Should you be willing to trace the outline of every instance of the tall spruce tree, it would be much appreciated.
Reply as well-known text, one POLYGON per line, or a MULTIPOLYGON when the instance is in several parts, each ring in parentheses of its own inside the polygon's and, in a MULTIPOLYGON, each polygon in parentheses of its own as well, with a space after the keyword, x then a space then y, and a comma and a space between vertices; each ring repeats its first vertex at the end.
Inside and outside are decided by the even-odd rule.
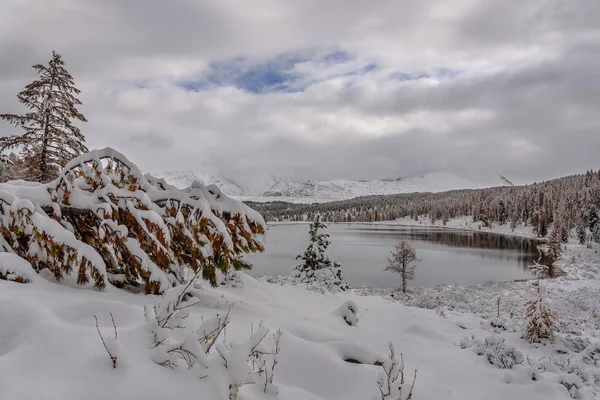
POLYGON ((39 64, 33 66, 40 78, 27 85, 24 90, 17 95, 19 102, 30 110, 23 115, 9 114, 0 114, 0 118, 24 129, 25 133, 21 135, 15 135, 0 139, 0 151, 16 147, 21 149, 24 169, 21 173, 23 179, 41 182, 48 182, 57 177, 59 172, 71 159, 88 151, 84 143, 85 139, 78 128, 72 124, 73 118, 86 123, 85 117, 75 107, 81 103, 75 96, 81 92, 74 86, 73 78, 64 67, 64 62, 59 54, 53 51, 52 58, 47 66, 39 64))

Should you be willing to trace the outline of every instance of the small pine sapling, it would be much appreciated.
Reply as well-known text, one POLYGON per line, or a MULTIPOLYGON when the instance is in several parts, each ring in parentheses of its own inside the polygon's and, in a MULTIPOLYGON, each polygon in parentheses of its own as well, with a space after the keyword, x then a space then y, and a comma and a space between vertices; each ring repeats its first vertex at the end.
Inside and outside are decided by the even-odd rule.
POLYGON ((303 254, 298 255, 296 259, 302 260, 302 264, 296 266, 292 274, 293 278, 298 278, 301 283, 305 283, 309 289, 324 292, 324 290, 333 291, 345 291, 350 288, 342 274, 341 265, 336 261, 329 258, 326 251, 330 243, 328 234, 320 232, 328 227, 322 222, 319 214, 317 214, 314 220, 310 225, 309 236, 309 245, 303 254))
POLYGON ((104 338, 100 330, 97 317, 94 314, 95 323, 97 330, 99 336, 105 349, 108 354, 114 368, 116 368, 119 357, 121 357, 121 350, 119 345, 117 341, 118 335, 116 324, 113 317, 111 312, 110 315, 114 330, 114 340, 112 337, 104 338))
POLYGON ((384 362, 382 366, 383 370, 379 375, 377 385, 378 383, 379 394, 373 396, 373 400, 411 400, 412 398, 417 375, 417 370, 415 369, 413 380, 409 388, 405 381, 403 357, 401 353, 400 360, 396 360, 394 348, 391 342, 389 344, 389 353, 388 357, 384 362))
POLYGON ((540 279, 542 277, 547 276, 549 268, 539 263, 541 256, 530 268, 537 277, 537 294, 525 304, 523 338, 532 342, 539 342, 544 339, 552 339, 556 320, 556 315, 552 309, 549 302, 542 289, 540 279))

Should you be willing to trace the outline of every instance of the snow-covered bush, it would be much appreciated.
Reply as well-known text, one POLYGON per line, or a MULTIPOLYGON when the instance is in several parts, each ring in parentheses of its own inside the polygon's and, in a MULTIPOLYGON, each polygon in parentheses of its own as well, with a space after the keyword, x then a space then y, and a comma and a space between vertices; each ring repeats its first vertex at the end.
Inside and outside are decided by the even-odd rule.
POLYGON ((474 347, 480 345, 480 340, 476 339, 474 335, 469 336, 471 337, 467 336, 460 341, 459 346, 462 349, 469 349, 474 347))
POLYGON ((552 309, 549 302, 539 289, 537 295, 526 303, 525 308, 523 333, 522 334, 523 338, 532 342, 539 342, 545 339, 549 339, 553 338, 556 315, 552 309))
POLYGON ((221 371, 225 373, 226 384, 225 385, 228 389, 229 399, 237 399, 237 393, 242 386, 248 384, 256 384, 261 383, 265 394, 276 395, 279 390, 273 383, 275 369, 278 363, 277 358, 280 351, 280 342, 282 334, 280 330, 272 335, 272 342, 271 347, 265 340, 269 332, 261 323, 257 330, 251 334, 250 339, 242 343, 223 343, 216 346, 216 351, 220 360, 219 364, 221 371))
POLYGON ((519 326, 512 321, 506 318, 493 316, 493 317, 481 321, 482 328, 495 333, 512 332, 516 332, 519 326))
POLYGON ((303 254, 298 255, 296 258, 302 260, 302 263, 295 267, 292 276, 300 281, 300 283, 306 284, 308 289, 324 292, 326 290, 335 292, 348 290, 349 286, 343 277, 340 264, 336 261, 329 258, 326 253, 327 248, 330 244, 329 239, 329 235, 321 232, 320 231, 328 227, 322 222, 318 213, 314 220, 310 225, 309 236, 309 245, 303 254))
POLYGON ((222 286, 234 288, 243 286, 243 281, 240 272, 234 269, 230 269, 224 274, 222 273, 220 274, 219 285, 222 286))
POLYGON ((583 362, 587 364, 596 366, 600 366, 600 342, 596 342, 591 344, 581 353, 583 362))
POLYGON ((580 390, 584 387, 582 380, 576 375, 572 373, 566 373, 558 375, 558 382, 566 388, 571 398, 576 399, 583 399, 580 394, 580 390))
POLYGON ((485 356, 489 363, 501 369, 512 369, 517 365, 523 364, 524 360, 523 354, 518 350, 511 346, 506 345, 504 338, 499 336, 492 336, 488 337, 482 342, 471 335, 471 337, 465 337, 459 344, 460 348, 465 349, 472 349, 477 355, 485 356))
POLYGON ((373 396, 373 400, 409 400, 413 398, 413 392, 416 380, 417 370, 415 370, 411 386, 405 381, 403 357, 401 353, 400 360, 396 359, 393 345, 389 342, 389 353, 388 358, 384 361, 382 366, 383 370, 379 374, 377 383, 379 391, 379 393, 373 396))
POLYGON ((184 369, 190 371, 201 379, 209 376, 223 388, 223 398, 236 399, 241 385, 261 383, 264 393, 277 394, 278 390, 273 381, 277 358, 280 351, 280 342, 282 334, 279 329, 272 337, 272 345, 265 340, 269 332, 261 323, 256 332, 252 332, 248 341, 229 343, 224 341, 222 333, 229 324, 229 312, 223 316, 217 316, 203 321, 199 327, 195 329, 187 325, 189 315, 188 310, 199 302, 192 295, 194 278, 184 285, 179 285, 166 291, 159 297, 154 305, 145 307, 147 325, 151 335, 151 356, 153 361, 162 366, 174 369, 184 369))
POLYGON ((342 304, 339 308, 335 310, 334 314, 342 318, 347 325, 351 326, 358 326, 358 319, 357 315, 358 311, 358 307, 353 301, 349 300, 342 304))
POLYGON ((446 318, 447 316, 447 307, 445 306, 439 306, 436 310, 436 315, 441 316, 439 317, 446 318))
POLYGON ((555 344, 564 346, 567 349, 571 351, 576 353, 580 353, 584 351, 591 343, 589 339, 581 336, 565 335, 555 335, 554 342, 555 344))
POLYGON ((505 339, 501 337, 487 337, 484 342, 483 345, 485 356, 489 363, 501 369, 511 369, 525 361, 522 353, 513 347, 509 346, 505 344, 505 339))
POLYGON ((146 293, 159 293, 174 285, 183 283, 189 272, 201 271, 201 276, 216 286, 216 271, 238 270, 251 267, 240 258, 243 253, 263 250, 255 235, 264 233, 265 225, 261 216, 245 205, 226 196, 214 185, 208 187, 196 182, 186 189, 181 190, 167 184, 164 180, 142 175, 138 168, 123 155, 111 148, 89 152, 71 161, 56 180, 47 184, 29 185, 0 184, 0 250, 12 252, 29 261, 37 272, 47 267, 58 281, 72 275, 79 284, 93 283, 98 288, 104 288, 108 279, 117 286, 143 286, 146 293))
POLYGON ((192 289, 193 279, 184 285, 179 285, 166 291, 162 296, 158 298, 154 306, 145 306, 145 312, 146 322, 151 335, 152 350, 151 357, 154 362, 160 365, 175 369, 184 365, 188 370, 195 366, 201 371, 198 376, 205 376, 209 366, 204 349, 200 346, 203 338, 198 336, 185 324, 189 314, 188 309, 197 303, 196 298, 190 298, 189 294, 192 289))

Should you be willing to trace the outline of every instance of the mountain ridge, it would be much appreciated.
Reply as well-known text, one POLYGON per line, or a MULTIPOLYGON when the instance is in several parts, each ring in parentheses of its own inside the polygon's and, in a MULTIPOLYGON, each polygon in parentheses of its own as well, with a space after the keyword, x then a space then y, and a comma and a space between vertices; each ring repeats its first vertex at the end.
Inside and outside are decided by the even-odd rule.
MULTIPOLYGON (((273 176, 250 180, 237 180, 226 178, 214 173, 200 173, 192 171, 169 171, 151 174, 163 178, 172 185, 182 188, 187 187, 197 180, 205 184, 215 184, 226 194, 237 199, 262 202, 267 202, 276 200, 300 203, 319 202, 342 200, 363 196, 395 194, 417 192, 438 192, 459 189, 473 189, 482 188, 486 186, 468 180, 448 171, 437 171, 424 174, 414 177, 405 177, 355 181, 343 179, 321 180, 296 180, 283 176, 273 176)), ((506 185, 505 181, 498 179, 497 186, 506 185)))

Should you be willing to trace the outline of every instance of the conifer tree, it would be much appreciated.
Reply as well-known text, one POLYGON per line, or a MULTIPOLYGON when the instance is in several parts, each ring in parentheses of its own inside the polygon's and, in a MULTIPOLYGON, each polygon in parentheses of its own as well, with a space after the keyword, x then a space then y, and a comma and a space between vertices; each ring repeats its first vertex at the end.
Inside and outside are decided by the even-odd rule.
POLYGON ((549 236, 548 246, 548 250, 547 255, 549 256, 551 265, 555 263, 560 257, 562 253, 561 242, 562 244, 562 227, 559 221, 555 221, 555 222, 549 236))
POLYGON ((415 263, 420 260, 416 257, 416 251, 410 244, 405 241, 401 241, 396 244, 394 249, 391 253, 391 257, 388 257, 389 264, 385 267, 385 271, 391 271, 400 274, 402 279, 402 292, 406 294, 407 288, 407 281, 414 279, 416 266, 415 263))
POLYGON ((537 295, 531 299, 525 304, 524 323, 522 337, 532 342, 539 342, 544 339, 552 339, 556 323, 556 315, 552 309, 550 304, 545 295, 541 285, 540 278, 548 275, 549 271, 548 266, 540 264, 541 254, 540 257, 530 268, 537 277, 537 295))
POLYGON ((26 86, 24 90, 17 95, 19 102, 30 110, 23 115, 9 114, 0 114, 0 118, 23 129, 26 133, 3 138, 0 142, 0 150, 4 150, 17 147, 22 149, 22 157, 24 161, 23 179, 41 182, 48 182, 56 178, 59 172, 71 159, 88 151, 84 143, 84 137, 78 128, 71 123, 74 118, 85 123, 85 117, 75 108, 82 103, 75 97, 80 92, 74 85, 73 78, 64 67, 64 62, 59 53, 53 52, 52 57, 48 65, 37 64, 33 66, 39 76, 39 78, 26 86))
POLYGON ((302 260, 302 264, 296 266, 292 276, 300 279, 300 282, 305 283, 312 289, 324 288, 331 291, 344 291, 349 289, 349 286, 343 277, 340 264, 336 261, 330 259, 326 252, 330 243, 328 234, 321 232, 328 227, 321 220, 320 214, 316 214, 315 218, 310 225, 309 234, 309 244, 304 253, 297 256, 296 259, 302 260))

